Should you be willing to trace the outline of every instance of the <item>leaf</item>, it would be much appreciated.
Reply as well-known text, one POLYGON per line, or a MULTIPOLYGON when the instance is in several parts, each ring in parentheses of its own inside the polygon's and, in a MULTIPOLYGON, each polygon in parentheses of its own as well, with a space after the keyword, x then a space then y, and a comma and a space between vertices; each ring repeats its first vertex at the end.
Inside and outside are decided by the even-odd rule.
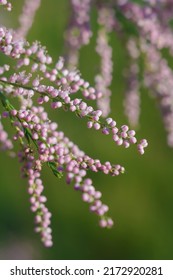
POLYGON ((47 162, 47 164, 51 169, 54 175, 60 179, 63 177, 63 173, 57 170, 57 166, 55 162, 49 162, 51 161, 47 162))
POLYGON ((30 145, 30 136, 27 129, 25 127, 24 130, 25 137, 27 140, 30 145))

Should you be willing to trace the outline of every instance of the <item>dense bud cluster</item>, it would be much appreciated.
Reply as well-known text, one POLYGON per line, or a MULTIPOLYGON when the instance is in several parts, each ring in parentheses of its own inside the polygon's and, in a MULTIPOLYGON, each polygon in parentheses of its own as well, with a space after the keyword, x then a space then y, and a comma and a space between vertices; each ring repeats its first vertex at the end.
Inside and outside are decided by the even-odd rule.
MULTIPOLYGON (((47 198, 43 195, 44 187, 41 177, 42 165, 47 165, 55 176, 60 178, 64 175, 67 184, 72 184, 74 189, 81 193, 81 199, 89 205, 89 209, 99 217, 99 226, 109 228, 113 226, 113 221, 107 214, 109 207, 101 201, 101 192, 96 189, 88 175, 88 171, 101 172, 107 175, 117 176, 125 172, 124 167, 117 163, 113 164, 108 161, 103 163, 98 159, 94 159, 83 151, 60 131, 57 123, 51 121, 44 107, 45 103, 49 103, 52 110, 72 111, 78 118, 84 118, 88 128, 100 131, 104 135, 111 135, 113 141, 117 146, 121 145, 128 149, 131 145, 136 145, 139 154, 143 154, 148 144, 146 139, 138 140, 136 132, 127 125, 118 126, 116 121, 109 116, 111 92, 109 88, 112 80, 113 65, 112 58, 112 49, 109 43, 110 34, 115 30, 119 34, 123 32, 123 26, 115 12, 122 13, 130 20, 135 22, 144 36, 147 29, 147 24, 145 20, 147 12, 142 7, 127 1, 116 1, 116 5, 110 1, 93 1, 98 10, 98 24, 99 28, 97 38, 96 51, 100 57, 99 73, 96 74, 94 87, 84 80, 76 67, 78 63, 80 47, 89 43, 92 32, 90 25, 90 12, 93 2, 89 0, 82 1, 76 0, 71 0, 72 13, 69 25, 65 34, 67 54, 66 58, 60 57, 55 63, 44 47, 38 42, 29 43, 25 38, 33 22, 35 13, 41 2, 40 0, 30 1, 25 0, 22 13, 19 17, 20 27, 16 30, 10 30, 3 26, 0 27, 0 52, 17 64, 14 69, 11 65, 4 64, 0 68, 0 100, 2 104, 1 108, 0 131, 0 146, 2 150, 12 151, 13 146, 20 163, 22 176, 28 180, 28 191, 31 210, 35 215, 35 231, 39 233, 42 241, 46 247, 52 246, 51 214, 46 206, 47 198), (5 121, 9 120, 12 126, 12 136, 9 137, 4 127, 5 121), (94 100, 97 104, 97 109, 89 105, 87 100, 94 100), (19 143, 18 152, 14 143, 19 143), (13 101, 14 97, 17 101, 14 106, 13 101), (142 21, 139 23, 139 16, 142 21), (77 98, 75 93, 79 93, 77 98)), ((151 65, 145 70, 145 82, 148 86, 157 90, 162 97, 163 106, 165 106, 164 92, 162 80, 158 89, 158 82, 157 69, 152 69, 152 58, 150 58, 150 52, 154 53, 156 62, 160 65, 160 58, 158 58, 157 47, 153 40, 154 35, 150 33, 153 48, 146 52, 148 46, 140 37, 137 42, 130 37, 128 47, 129 55, 132 61, 132 65, 129 69, 130 76, 129 81, 130 86, 125 104, 127 114, 132 124, 136 124, 138 120, 139 100, 135 97, 139 89, 136 77, 139 71, 136 60, 143 53, 151 65), (135 42, 137 55, 134 54, 134 42, 135 42)), ((168 67, 166 63, 162 61, 165 67, 161 73, 162 79, 171 77, 172 73, 164 74, 168 67)), ((11 5, 6 1, 0 1, 0 4, 10 10, 11 5)), ((156 13, 154 8, 150 7, 150 13, 156 13)), ((166 45, 166 41, 158 46, 166 45)), ((165 120, 169 123, 169 117, 165 120)), ((155 25, 159 26, 157 20, 155 25)))

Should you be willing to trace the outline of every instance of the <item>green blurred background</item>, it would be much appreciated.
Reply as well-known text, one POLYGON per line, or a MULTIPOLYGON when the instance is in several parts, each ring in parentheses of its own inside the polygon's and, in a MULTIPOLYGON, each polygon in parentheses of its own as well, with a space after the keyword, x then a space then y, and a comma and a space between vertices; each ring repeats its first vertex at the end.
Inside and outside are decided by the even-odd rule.
MULTIPOLYGON (((52 113, 49 109, 49 116, 59 123, 59 129, 64 131, 66 135, 88 154, 95 158, 99 158, 103 161, 109 160, 113 163, 118 163, 126 167, 126 173, 116 178, 100 174, 89 173, 95 185, 103 194, 103 201, 110 206, 110 214, 115 221, 115 226, 110 230, 99 228, 97 217, 88 211, 88 205, 82 202, 80 194, 74 191, 72 186, 68 186, 64 183, 64 179, 59 180, 53 176, 49 170, 45 169, 43 173, 46 194, 48 198, 48 206, 53 215, 52 222, 54 246, 49 249, 43 247, 37 234, 33 232, 34 225, 33 221, 34 217, 30 211, 27 191, 27 182, 20 177, 20 166, 17 159, 10 158, 3 152, 0 156, 0 259, 110 259, 173 259, 173 185, 172 181, 173 171, 173 150, 167 146, 165 133, 159 111, 153 99, 143 92, 142 97, 140 124, 138 131, 138 137, 147 138, 149 145, 144 156, 140 156, 136 151, 136 147, 125 149, 115 146, 110 137, 106 137, 95 131, 87 129, 85 120, 78 119, 71 113, 65 113, 60 110, 52 113)), ((39 40, 42 44, 47 46, 49 52, 55 60, 64 53, 64 42, 63 33, 67 24, 69 13, 69 1, 43 0, 40 8, 36 15, 34 24, 28 35, 29 41, 39 40)), ((111 40, 113 51, 114 68, 112 90, 113 94, 111 106, 112 110, 111 116, 116 119, 119 125, 127 123, 123 110, 123 98, 125 86, 123 71, 127 65, 126 53, 123 44, 116 35, 112 35, 111 40)), ((92 22, 94 34, 90 45, 81 50, 80 70, 84 78, 93 84, 95 74, 98 68, 98 59, 94 50, 96 35, 96 11, 92 15, 92 22)), ((18 27, 17 19, 22 7, 23 0, 12 1, 14 9, 12 13, 2 12, 0 22, 10 27, 18 27)), ((6 61, 1 55, 1 64, 6 61)))

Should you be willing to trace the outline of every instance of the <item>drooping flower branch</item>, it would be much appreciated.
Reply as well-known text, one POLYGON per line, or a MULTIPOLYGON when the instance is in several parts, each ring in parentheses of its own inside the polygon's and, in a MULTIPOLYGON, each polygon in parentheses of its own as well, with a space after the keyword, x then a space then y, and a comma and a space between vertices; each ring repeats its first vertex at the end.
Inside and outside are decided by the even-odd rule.
MULTIPOLYGON (((146 139, 138 140, 134 130, 129 129, 128 125, 118 126, 115 120, 110 117, 105 117, 109 112, 110 93, 109 88, 112 77, 112 64, 111 49, 108 43, 109 33, 113 30, 114 22, 114 16, 108 5, 100 5, 99 20, 100 29, 98 35, 97 50, 101 58, 100 80, 96 78, 96 88, 91 86, 81 75, 77 69, 66 69, 64 59, 60 57, 55 64, 52 58, 44 47, 38 42, 30 43, 24 38, 31 25, 34 15, 40 0, 31 5, 31 2, 25 1, 24 11, 23 15, 30 15, 30 20, 21 17, 22 29, 20 28, 16 31, 10 30, 4 27, 0 27, 0 52, 17 63, 15 69, 6 64, 0 67, 0 98, 2 105, 2 117, 10 120, 13 130, 13 137, 11 142, 2 124, 0 122, 0 143, 3 150, 13 149, 12 141, 19 142, 18 158, 22 166, 21 168, 22 176, 28 179, 28 192, 30 196, 31 211, 35 213, 36 232, 40 233, 41 239, 45 246, 49 247, 53 244, 50 224, 51 214, 46 206, 46 198, 43 194, 44 188, 41 175, 43 165, 47 165, 55 176, 60 178, 65 174, 66 184, 73 184, 74 189, 80 192, 83 200, 89 204, 90 211, 94 212, 99 218, 99 226, 111 228, 113 221, 107 214, 109 208, 101 200, 101 194, 93 185, 92 179, 88 178, 87 171, 100 172, 113 176, 117 176, 124 173, 125 169, 119 163, 111 164, 108 160, 104 163, 85 154, 58 129, 58 124, 50 120, 44 108, 44 103, 50 103, 51 109, 71 111, 79 118, 85 118, 88 129, 100 130, 102 134, 106 135, 110 134, 115 144, 127 148, 131 145, 136 145, 139 153, 143 154, 148 144, 146 139), (87 100, 94 100, 98 102, 99 109, 95 109, 87 103, 87 100), (17 106, 13 106, 13 98, 17 99, 17 106), (81 93, 78 98, 75 93, 81 93)), ((91 31, 89 27, 89 13, 91 1, 76 1, 72 1, 75 15, 74 22, 69 28, 68 42, 73 54, 77 57, 81 46, 89 41, 91 31), (78 35, 74 45, 72 43, 76 25, 78 29, 78 35)), ((8 5, 5 0, 3 5, 8 5)))
POLYGON ((16 31, 15 36, 18 38, 26 38, 27 35, 33 23, 35 14, 41 3, 41 0, 29 0, 31 1, 25 0, 21 15, 19 17, 19 21, 20 25, 16 31))
POLYGON ((110 112, 110 100, 111 92, 109 88, 111 84, 112 80, 113 65, 112 56, 112 49, 110 45, 109 44, 109 37, 114 25, 114 19, 113 12, 110 7, 99 7, 98 12, 98 23, 100 27, 98 32, 97 39, 96 51, 99 55, 101 60, 100 73, 96 75, 95 79, 96 87, 98 90, 102 92, 102 96, 101 98, 97 100, 97 105, 100 110, 102 110, 103 114, 104 117, 108 116, 110 112))
MULTIPOLYGON (((97 21, 99 26, 96 44, 96 52, 99 54, 101 62, 100 72, 96 73, 95 80, 96 84, 95 88, 103 93, 97 101, 98 109, 102 109, 103 117, 110 113, 111 90, 110 89, 112 77, 112 65, 113 65, 111 45, 109 43, 109 39, 115 32, 127 48, 127 52, 129 57, 129 66, 126 72, 126 90, 124 103, 125 113, 127 115, 129 122, 132 126, 137 126, 139 122, 141 87, 148 87, 145 82, 148 71, 148 63, 154 59, 156 53, 161 57, 157 62, 157 66, 154 74, 160 76, 159 69, 164 69, 170 73, 172 71, 170 67, 163 58, 161 51, 166 48, 168 49, 171 57, 173 53, 173 39, 172 24, 173 0, 162 0, 124 1, 120 0, 116 1, 99 1, 95 0, 90 7, 86 5, 82 4, 83 6, 87 28, 87 32, 84 32, 83 27, 78 24, 76 19, 73 26, 69 21, 69 25, 79 32, 73 32, 73 41, 77 43, 69 46, 67 56, 70 55, 72 49, 75 59, 73 64, 73 59, 71 59, 71 66, 75 67, 79 59, 79 51, 82 46, 88 44, 89 40, 78 42, 81 34, 90 34, 89 39, 92 35, 91 24, 91 8, 95 8, 98 12, 97 21), (148 61, 147 55, 143 57, 143 52, 140 47, 141 38, 148 43, 145 43, 150 54, 152 52, 150 59, 148 61), (141 70, 141 60, 143 60, 142 71, 141 70)), ((166 93, 160 95, 160 91, 154 86, 155 80, 153 73, 150 77, 152 86, 149 90, 155 97, 158 101, 166 131, 168 132, 168 144, 172 147, 172 99, 167 97, 172 90, 171 81, 169 80, 166 93), (167 100, 167 106, 164 100, 161 103, 160 99, 167 100)), ((71 1, 72 9, 72 18, 78 18, 80 9, 80 1, 71 1)), ((164 79, 159 80, 160 87, 164 88, 165 84, 164 79)), ((89 1, 84 1, 85 3, 89 4, 89 1)), ((67 38, 71 38, 69 35, 67 38)), ((169 79, 171 79, 170 74, 169 79)))
POLYGON ((161 55, 155 47, 150 45, 146 41, 141 38, 140 43, 141 51, 145 57, 144 86, 148 88, 152 95, 156 100, 159 106, 161 113, 163 121, 167 134, 167 141, 169 146, 173 148, 173 90, 173 71, 169 66, 167 61, 161 55))
POLYGON ((128 42, 127 43, 127 48, 130 58, 129 68, 126 71, 126 75, 127 83, 124 100, 124 108, 125 114, 127 117, 131 126, 133 127, 137 127, 139 123, 140 109, 140 84, 139 77, 138 79, 140 69, 139 62, 140 52, 136 42, 135 38, 130 38, 128 42))
POLYGON ((71 68, 76 67, 78 66, 79 56, 79 51, 82 46, 88 44, 92 35, 92 32, 90 26, 90 18, 91 0, 82 0, 84 1, 76 0, 70 0, 71 8, 71 16, 70 18, 68 27, 65 34, 66 48, 68 49, 67 58, 66 58, 68 66, 71 68))

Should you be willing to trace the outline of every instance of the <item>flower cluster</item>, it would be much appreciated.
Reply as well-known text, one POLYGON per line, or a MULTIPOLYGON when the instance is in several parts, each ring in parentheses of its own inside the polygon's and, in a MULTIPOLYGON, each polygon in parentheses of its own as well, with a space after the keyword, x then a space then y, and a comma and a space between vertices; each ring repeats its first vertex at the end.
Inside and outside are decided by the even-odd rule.
POLYGON ((41 0, 30 0, 32 1, 25 0, 22 13, 21 14, 19 17, 19 21, 20 25, 18 29, 16 31, 16 37, 19 38, 24 38, 28 35, 27 34, 33 23, 35 14, 41 3, 41 0))
POLYGON ((13 147, 12 141, 10 140, 6 131, 5 131, 1 121, 0 122, 0 150, 11 150, 13 147))
POLYGON ((167 48, 171 56, 173 52, 172 46, 173 38, 172 28, 170 24, 172 15, 173 1, 171 0, 164 1, 147 1, 147 5, 140 6, 135 3, 130 3, 130 1, 124 1, 126 2, 119 1, 118 6, 118 11, 122 13, 125 18, 132 22, 135 32, 128 37, 127 47, 131 63, 128 73, 128 84, 131 86, 127 90, 125 98, 125 112, 128 117, 131 124, 134 125, 138 125, 140 109, 140 96, 139 92, 141 87, 147 88, 151 94, 156 100, 159 105, 167 135, 168 146, 173 147, 173 127, 172 123, 173 113, 173 96, 172 92, 173 84, 172 86, 173 72, 166 59, 163 57, 162 50, 167 48))
MULTIPOLYGON (((111 92, 110 87, 112 79, 112 50, 109 43, 112 33, 116 33, 126 47, 129 60, 128 68, 125 74, 127 88, 125 92, 124 107, 125 113, 128 118, 130 125, 138 127, 140 111, 140 92, 143 87, 147 88, 156 99, 159 105, 167 134, 168 143, 172 148, 173 144, 173 135, 172 118, 173 114, 172 103, 172 70, 162 54, 162 49, 168 49, 171 57, 173 53, 173 34, 171 24, 172 24, 173 0, 152 0, 134 1, 123 0, 113 1, 103 1, 93 1, 91 6, 96 8, 97 12, 98 32, 96 44, 96 51, 100 57, 100 73, 95 75, 95 88, 102 92, 102 97, 97 100, 98 109, 102 110, 103 116, 107 116, 110 111, 110 104, 111 92), (153 71, 152 65, 157 65, 153 71)), ((80 13, 76 8, 77 1, 71 1, 72 8, 72 17, 80 13)), ((87 15, 87 26, 91 26, 91 13, 89 13, 89 9, 85 7, 85 15, 87 15)), ((73 45, 73 54, 79 50, 78 45, 80 48, 85 44, 90 42, 86 39, 85 43, 81 41, 77 46, 73 45)), ((80 55, 78 55, 73 65, 76 66, 80 55)), ((71 47, 69 44, 68 57, 71 56, 71 47)), ((73 32, 73 38, 78 39, 77 33, 73 32)), ((90 33, 87 28, 87 34, 92 34, 92 29, 90 33)), ((78 25, 74 22, 76 29, 78 25)), ((79 33, 82 34, 82 28, 79 33)))
MULTIPOLYGON (((124 167, 117 163, 113 164, 108 161, 102 163, 99 159, 95 159, 85 153, 58 129, 58 124, 50 120, 45 108, 45 103, 49 103, 53 110, 71 111, 79 118, 85 118, 88 128, 99 131, 104 135, 110 134, 114 143, 118 146, 122 145, 126 148, 136 144, 138 152, 142 155, 148 144, 146 139, 138 140, 135 130, 130 129, 127 124, 118 126, 116 121, 106 115, 109 113, 110 91, 109 87, 112 79, 112 50, 108 43, 109 34, 117 24, 115 24, 114 14, 108 4, 104 8, 104 0, 99 7, 99 16, 98 21, 100 28, 98 34, 96 49, 101 58, 100 74, 96 75, 96 87, 92 87, 88 82, 84 80, 78 70, 66 68, 66 61, 61 56, 55 64, 47 51, 39 42, 29 43, 25 38, 34 18, 35 13, 41 1, 25 1, 23 11, 20 20, 21 26, 16 30, 10 30, 5 27, 0 26, 0 52, 10 59, 16 62, 15 70, 9 65, 5 64, 0 67, 0 100, 2 104, 2 120, 9 120, 13 128, 13 135, 11 140, 0 121, 0 147, 4 150, 11 150, 13 146, 12 142, 19 143, 17 155, 20 163, 22 176, 28 180, 28 192, 30 196, 31 211, 35 213, 35 231, 40 233, 42 242, 48 247, 52 246, 51 215, 46 206, 47 198, 43 195, 44 187, 41 177, 42 166, 46 165, 56 177, 60 178, 64 175, 67 184, 72 184, 74 189, 81 193, 81 199, 89 204, 89 209, 99 217, 99 226, 111 228, 114 222, 107 214, 109 207, 101 201, 101 192, 97 191, 87 173, 88 171, 99 172, 113 176, 117 176, 125 172, 124 167), (99 108, 94 108, 87 103, 88 100, 96 100, 99 108), (12 105, 14 97, 17 101, 16 106, 12 105), (79 97, 75 97, 75 93, 80 93, 79 97)), ((81 46, 88 43, 92 33, 89 27, 89 13, 91 0, 82 1, 72 0, 74 16, 66 34, 68 44, 74 57, 78 55, 81 46)), ((74 66, 77 62, 76 58, 68 61, 74 66)), ((1 1, 2 5, 7 5, 7 1, 1 1)))
POLYGON ((130 124, 134 127, 138 126, 139 121, 140 109, 140 83, 138 78, 139 74, 139 55, 140 53, 136 44, 136 43, 135 39, 130 38, 127 44, 127 48, 130 58, 130 64, 127 73, 127 86, 128 84, 125 94, 124 103, 124 107, 125 113, 128 119, 130 124))
POLYGON ((92 35, 92 32, 90 26, 90 14, 89 16, 91 5, 91 0, 82 0, 84 1, 76 0, 70 0, 72 13, 70 19, 68 28, 65 34, 66 44, 69 52, 67 57, 66 60, 68 61, 68 65, 73 67, 78 65, 79 55, 79 51, 81 47, 82 46, 88 44, 92 35))
POLYGON ((95 78, 96 88, 101 91, 102 91, 103 96, 98 100, 97 99, 97 104, 98 108, 102 110, 103 114, 104 118, 105 117, 110 113, 110 100, 111 92, 109 88, 110 84, 111 86, 113 68, 112 55, 112 48, 110 47, 108 42, 109 38, 109 33, 112 31, 114 22, 113 13, 111 9, 107 7, 101 7, 98 11, 98 23, 100 27, 98 33, 97 39, 96 52, 99 54, 101 62, 100 72, 95 78))

